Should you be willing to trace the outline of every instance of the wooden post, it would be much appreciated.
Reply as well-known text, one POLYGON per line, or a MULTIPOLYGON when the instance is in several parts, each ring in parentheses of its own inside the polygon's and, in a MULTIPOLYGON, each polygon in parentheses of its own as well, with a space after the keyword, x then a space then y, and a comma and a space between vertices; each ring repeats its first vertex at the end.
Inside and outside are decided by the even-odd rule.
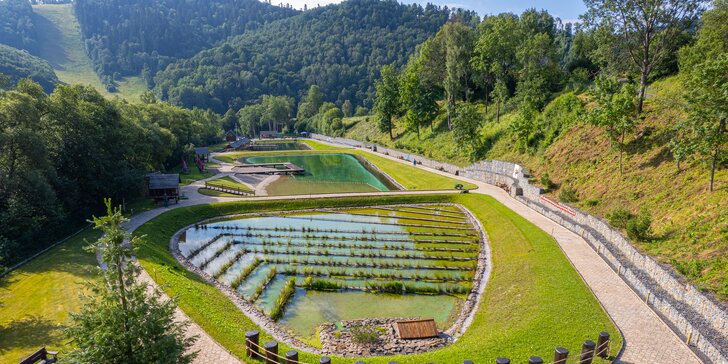
POLYGON ((508 358, 498 357, 496 359, 496 364, 510 364, 511 362, 512 361, 508 358))
POLYGON ((593 341, 589 340, 586 340, 583 345, 582 348, 579 364, 591 364, 594 356, 594 352, 596 347, 596 345, 593 341))
POLYGON ((470 360, 466 360, 461 364, 474 364, 474 362, 470 360))
POLYGON ((265 350, 266 364, 278 364, 278 359, 276 355, 277 355, 278 351, 278 343, 274 341, 269 341, 271 342, 266 342, 264 346, 265 350))
POLYGON ((596 348, 596 356, 603 358, 607 358, 609 354, 608 351, 608 345, 610 340, 610 336, 609 333, 605 332, 600 332, 597 343, 596 348))
POLYGON ((361 361, 357 361, 353 364, 365 364, 365 362, 361 361))
POLYGON ((246 331, 245 335, 246 341, 246 355, 251 358, 255 358, 259 356, 257 345, 259 340, 259 332, 255 330, 249 330, 251 331, 246 331))
POLYGON ((295 364, 297 363, 299 359, 298 352, 295 350, 290 350, 285 353, 286 363, 287 364, 295 364))
POLYGON ((562 347, 558 347, 555 349, 554 356, 554 364, 562 364, 566 363, 566 362, 569 352, 568 350, 562 347))
POLYGON ((537 356, 531 356, 529 359, 528 363, 531 364, 543 364, 543 361, 541 357, 537 356))
POLYGON ((321 358, 319 363, 322 364, 329 364, 331 363, 331 359, 329 357, 325 356, 321 358))

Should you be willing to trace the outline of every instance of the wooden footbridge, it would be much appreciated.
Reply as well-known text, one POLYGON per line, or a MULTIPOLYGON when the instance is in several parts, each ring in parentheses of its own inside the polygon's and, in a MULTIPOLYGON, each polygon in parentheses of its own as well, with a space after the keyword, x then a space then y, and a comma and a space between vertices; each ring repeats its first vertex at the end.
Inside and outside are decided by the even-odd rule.
POLYGON ((304 174, 305 169, 292 163, 284 162, 282 163, 247 164, 233 167, 232 171, 237 174, 267 174, 271 175, 276 174, 304 174))

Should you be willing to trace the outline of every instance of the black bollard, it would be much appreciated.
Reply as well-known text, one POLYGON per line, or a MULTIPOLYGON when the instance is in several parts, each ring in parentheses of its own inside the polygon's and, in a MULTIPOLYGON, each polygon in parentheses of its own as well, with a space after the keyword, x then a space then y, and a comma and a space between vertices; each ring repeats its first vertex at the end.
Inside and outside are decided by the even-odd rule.
POLYGON ((364 364, 366 363, 362 361, 358 361, 353 364, 364 364))
POLYGON ((331 359, 329 357, 325 356, 321 358, 319 363, 322 364, 329 364, 331 363, 331 359))
POLYGON ((597 343, 596 348, 596 356, 606 359, 609 356, 608 349, 610 339, 610 337, 609 333, 605 332, 600 332, 597 343))
POLYGON ((543 364, 543 361, 541 357, 537 356, 531 356, 529 359, 528 363, 531 364, 543 364))
POLYGON ((259 356, 257 345, 259 340, 259 332, 255 330, 249 330, 251 331, 246 331, 245 336, 246 341, 245 343, 246 351, 246 355, 251 358, 255 358, 259 356))
POLYGON ((512 361, 508 358, 498 357, 496 359, 496 364, 510 364, 511 362, 512 361))
POLYGON ((298 352, 295 350, 290 350, 285 353, 286 363, 289 364, 297 364, 299 357, 298 352))
POLYGON ((266 342, 264 346, 266 361, 265 359, 266 364, 278 364, 278 360, 277 356, 278 350, 278 343, 274 341, 269 341, 271 342, 266 342))
POLYGON ((596 347, 596 345, 593 341, 589 340, 586 340, 583 345, 582 348, 579 364, 591 364, 594 356, 594 352, 596 347))
POLYGON ((554 352, 554 363, 552 364, 565 364, 568 357, 569 351, 566 349, 562 347, 557 347, 554 352))
POLYGON ((474 362, 470 360, 466 360, 461 364, 474 364, 474 362))

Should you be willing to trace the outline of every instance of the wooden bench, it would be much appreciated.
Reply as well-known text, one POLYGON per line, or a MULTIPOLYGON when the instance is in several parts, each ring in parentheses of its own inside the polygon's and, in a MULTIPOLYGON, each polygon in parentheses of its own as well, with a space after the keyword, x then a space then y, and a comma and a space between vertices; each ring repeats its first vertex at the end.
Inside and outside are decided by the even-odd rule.
POLYGON ((57 356, 58 352, 54 351, 50 351, 46 350, 45 346, 44 346, 34 353, 19 362, 21 364, 27 364, 42 363, 40 364, 55 363, 57 360, 57 356), (49 358, 50 355, 53 358, 49 358))

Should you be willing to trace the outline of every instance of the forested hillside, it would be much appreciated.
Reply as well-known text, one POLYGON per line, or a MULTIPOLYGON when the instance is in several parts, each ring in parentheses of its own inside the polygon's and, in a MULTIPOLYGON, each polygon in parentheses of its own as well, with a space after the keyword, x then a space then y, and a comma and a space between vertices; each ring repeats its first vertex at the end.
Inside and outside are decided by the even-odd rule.
POLYGON ((26 51, 20 50, 1 44, 0 45, 0 75, 6 76, 9 85, 15 85, 20 79, 29 78, 41 85, 46 92, 51 92, 59 82, 51 66, 44 60, 30 54, 26 51))
POLYGON ((728 1, 718 0, 703 14, 700 1, 681 1, 679 11, 661 1, 653 14, 645 14, 622 3, 590 1, 585 25, 573 31, 560 26, 547 13, 528 11, 521 15, 503 14, 486 18, 476 27, 452 21, 422 45, 404 68, 383 67, 373 115, 342 119, 324 126, 313 124, 317 130, 404 149, 432 158, 467 165, 478 159, 500 159, 524 164, 532 173, 534 181, 555 198, 597 214, 625 232, 636 246, 672 267, 701 288, 728 300, 728 138, 728 93, 728 1), (628 29, 614 27, 623 15, 639 20, 628 29), (658 54, 644 50, 662 49, 658 54))
POLYGON ((141 74, 151 88, 153 75, 167 64, 179 58, 187 58, 202 50, 210 47, 232 35, 237 35, 272 21, 295 15, 298 11, 279 7, 255 0, 194 0, 186 1, 164 0, 147 1, 139 0, 76 0, 73 5, 81 28, 87 50, 97 72, 108 88, 114 87, 115 75, 127 76, 141 74))
POLYGON ((48 96, 38 84, 23 79, 14 90, 0 91, 0 206, 0 224, 4 227, 0 232, 0 267, 9 266, 76 229, 93 214, 103 210, 103 198, 111 197, 119 203, 141 196, 143 174, 177 165, 183 156, 188 156, 193 145, 206 145, 219 141, 222 134, 219 116, 209 111, 182 109, 147 98, 147 103, 133 104, 104 98, 99 92, 88 86, 59 86, 48 96))
POLYGON ((33 52, 36 46, 36 31, 33 20, 33 13, 30 2, 25 0, 4 0, 0 2, 0 43, 8 45, 15 48, 27 50, 33 52))
POLYGON ((432 6, 402 5, 394 1, 352 0, 338 4, 310 10, 292 18, 268 24, 255 31, 231 39, 212 49, 203 51, 192 58, 172 64, 155 77, 155 94, 180 106, 210 108, 222 113, 229 108, 236 110, 245 105, 258 101, 263 94, 284 95, 299 98, 312 85, 319 85, 325 100, 343 104, 346 99, 357 105, 370 104, 374 93, 373 84, 382 65, 392 63, 402 65, 417 45, 436 32, 448 18, 450 11, 432 6))

